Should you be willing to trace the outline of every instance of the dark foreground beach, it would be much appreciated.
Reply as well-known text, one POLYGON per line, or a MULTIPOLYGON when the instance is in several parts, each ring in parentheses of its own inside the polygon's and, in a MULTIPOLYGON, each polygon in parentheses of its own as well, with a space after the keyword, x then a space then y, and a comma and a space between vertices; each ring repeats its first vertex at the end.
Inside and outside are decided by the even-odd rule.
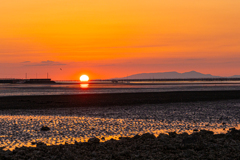
POLYGON ((110 140, 100 144, 98 138, 91 138, 88 142, 84 143, 67 144, 55 146, 47 146, 43 143, 38 143, 36 148, 30 148, 24 147, 15 149, 13 152, 9 151, 0 151, 0 160, 11 159, 17 160, 22 159, 42 160, 40 159, 59 160, 115 160, 138 159, 142 160, 151 159, 204 159, 218 159, 231 160, 240 158, 240 130, 236 130, 233 128, 226 134, 214 134, 210 131, 202 130, 189 135, 187 133, 179 134, 172 132, 168 134, 161 134, 157 137, 151 134, 147 133, 140 136, 138 135, 134 136, 133 138, 123 137, 119 140, 110 140))
POLYGON ((0 97, 0 109, 34 109, 41 108, 39 109, 49 108, 53 108, 85 107, 96 106, 100 107, 117 105, 118 106, 128 105, 151 104, 167 103, 180 102, 186 102, 207 101, 211 101, 233 99, 240 99, 240 91, 184 91, 182 92, 158 92, 136 93, 123 93, 101 94, 96 94, 74 95, 58 95, 36 96, 26 96, 4 97, 0 97))
POLYGON ((48 146, 44 143, 40 141, 30 142, 37 147, 24 147, 16 148, 12 151, 0 150, 0 159, 88 159, 92 160, 105 159, 240 159, 240 131, 232 127, 238 126, 240 118, 239 110, 240 106, 240 91, 208 91, 196 92, 190 91, 188 92, 143 93, 105 94, 69 95, 47 96, 29 96, 7 97, 0 97, 0 101, 1 113, 5 119, 1 121, 1 134, 8 133, 5 127, 12 130, 11 135, 5 136, 8 145, 32 138, 41 136, 52 139, 61 136, 77 136, 76 134, 83 136, 94 135, 98 138, 91 138, 84 142, 75 141, 75 144, 54 145, 48 146), (107 135, 111 136, 117 133, 123 137, 116 140, 108 140, 107 135), (205 131, 213 129, 217 131, 224 132, 224 134, 215 134, 211 131, 205 131), (40 130, 40 125, 46 125, 48 128, 40 130), (158 134, 162 130, 169 131, 164 134, 158 134), (132 135, 131 138, 123 135, 132 135), (175 130, 180 133, 173 132, 170 130, 175 130), (101 136, 103 131, 106 136, 101 136), (51 115, 50 119, 47 115, 51 115), (192 131, 187 133, 184 131, 192 131), (29 117, 30 114, 34 116, 29 117))

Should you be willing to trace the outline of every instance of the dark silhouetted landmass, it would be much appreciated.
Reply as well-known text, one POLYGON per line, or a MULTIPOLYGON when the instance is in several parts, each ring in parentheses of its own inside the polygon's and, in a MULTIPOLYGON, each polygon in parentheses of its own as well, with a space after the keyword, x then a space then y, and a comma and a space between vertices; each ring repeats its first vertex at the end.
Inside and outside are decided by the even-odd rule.
MULTIPOLYGON (((122 78, 125 79, 156 79, 178 79, 197 78, 220 78, 220 76, 214 76, 210 74, 203 74, 199 72, 193 71, 183 73, 179 73, 174 71, 175 72, 167 72, 151 73, 144 73, 136 74, 125 77, 122 78)), ((239 75, 238 77, 240 77, 239 75)))
POLYGON ((240 130, 232 128, 225 134, 215 134, 211 131, 206 130, 196 131, 190 135, 186 133, 178 134, 175 132, 170 132, 167 134, 160 134, 156 137, 155 135, 148 133, 141 135, 136 135, 132 138, 128 137, 121 137, 120 140, 116 140, 112 139, 103 143, 100 143, 100 139, 94 138, 89 139, 88 142, 75 142, 75 144, 71 144, 47 146, 45 143, 39 142, 35 145, 38 147, 24 147, 18 148, 12 152, 0 150, 0 159, 47 159, 51 160, 68 159, 91 160, 95 159, 102 160, 124 160, 128 159, 135 160, 158 159, 197 159, 201 160, 212 159, 222 159, 227 160, 240 158, 240 130))
POLYGON ((240 78, 240 75, 235 75, 230 77, 228 78, 240 78))

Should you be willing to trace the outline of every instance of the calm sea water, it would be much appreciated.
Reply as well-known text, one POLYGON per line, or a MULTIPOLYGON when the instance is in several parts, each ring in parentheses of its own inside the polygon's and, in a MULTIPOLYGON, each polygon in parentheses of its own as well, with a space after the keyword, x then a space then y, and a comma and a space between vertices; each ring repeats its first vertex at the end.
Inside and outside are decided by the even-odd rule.
POLYGON ((224 82, 205 82, 204 83, 200 82, 174 82, 168 83, 170 82, 152 83, 120 83, 116 84, 112 83, 94 83, 84 84, 72 83, 42 84, 3 84, 5 83, 0 84, 0 96, 11 96, 34 95, 59 95, 82 94, 86 94, 117 93, 122 93, 145 92, 157 92, 180 91, 197 91, 220 90, 240 90, 240 82, 224 82))

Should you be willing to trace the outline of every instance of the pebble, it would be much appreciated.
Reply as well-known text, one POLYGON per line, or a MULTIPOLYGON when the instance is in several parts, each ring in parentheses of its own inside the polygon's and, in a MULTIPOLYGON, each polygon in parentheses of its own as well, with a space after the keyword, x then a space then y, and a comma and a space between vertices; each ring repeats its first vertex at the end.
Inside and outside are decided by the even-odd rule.
POLYGON ((94 138, 90 138, 88 141, 88 143, 99 143, 100 141, 101 140, 95 137, 94 138))
POLYGON ((40 130, 43 131, 49 131, 50 129, 50 128, 46 126, 42 126, 40 130))

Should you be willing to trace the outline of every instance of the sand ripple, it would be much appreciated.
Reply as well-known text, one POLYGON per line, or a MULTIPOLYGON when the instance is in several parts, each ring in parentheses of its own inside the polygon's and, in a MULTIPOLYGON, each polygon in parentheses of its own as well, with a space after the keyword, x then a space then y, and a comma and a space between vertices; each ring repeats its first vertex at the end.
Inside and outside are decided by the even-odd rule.
POLYGON ((127 136, 131 137, 137 134, 152 133, 156 136, 162 133, 166 133, 175 131, 180 134, 184 132, 191 133, 195 130, 205 129, 214 131, 216 133, 226 133, 228 129, 234 127, 239 130, 239 116, 240 100, 207 102, 177 103, 152 105, 130 106, 96 107, 55 109, 41 110, 6 110, 0 111, 0 122, 1 126, 0 135, 0 147, 5 147, 4 150, 13 150, 17 147, 26 146, 35 146, 35 143, 39 142, 43 142, 49 145, 56 145, 68 143, 72 144, 76 142, 84 142, 93 137, 98 137, 102 142, 112 138, 116 139, 127 136), (40 130, 42 126, 46 126, 50 128, 49 132, 40 130))

